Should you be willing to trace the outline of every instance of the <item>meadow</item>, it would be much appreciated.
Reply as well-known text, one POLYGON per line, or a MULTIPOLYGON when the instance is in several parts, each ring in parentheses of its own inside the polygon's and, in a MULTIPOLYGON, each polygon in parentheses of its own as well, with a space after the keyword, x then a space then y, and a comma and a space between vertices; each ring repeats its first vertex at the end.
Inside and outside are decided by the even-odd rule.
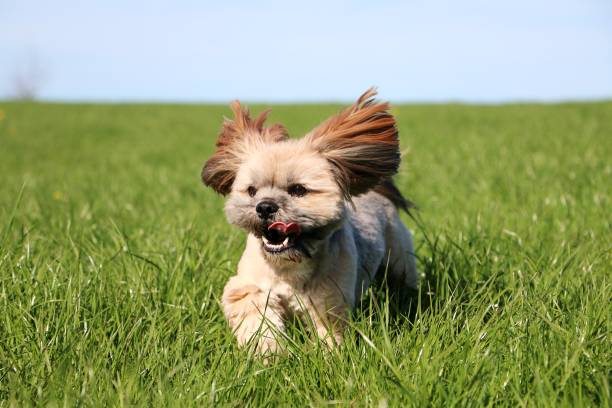
MULTIPOLYGON (((246 236, 225 222, 222 198, 202 186, 199 170, 211 153, 223 116, 231 116, 228 107, 207 105, 119 105, 0 103, 0 406, 22 405, 289 406, 609 406, 612 368, 612 102, 484 106, 448 105, 403 105, 395 107, 404 155, 397 185, 419 207, 412 216, 401 216, 414 232, 422 281, 420 292, 410 297, 391 293, 383 284, 369 291, 351 318, 351 328, 342 347, 330 354, 295 326, 283 343, 287 353, 266 365, 237 347, 220 311, 219 300, 224 283, 234 272, 246 236)), ((285 123, 292 136, 299 136, 341 107, 337 105, 274 105, 270 120, 285 123)))

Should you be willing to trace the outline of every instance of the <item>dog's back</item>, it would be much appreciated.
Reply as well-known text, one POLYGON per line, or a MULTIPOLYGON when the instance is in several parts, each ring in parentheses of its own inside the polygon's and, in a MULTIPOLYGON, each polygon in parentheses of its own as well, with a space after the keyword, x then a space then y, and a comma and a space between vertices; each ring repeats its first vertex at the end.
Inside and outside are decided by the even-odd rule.
POLYGON ((408 210, 410 204, 390 181, 367 193, 353 199, 353 206, 349 206, 349 219, 353 229, 353 235, 358 254, 358 277, 356 291, 356 300, 360 297, 363 290, 368 287, 377 273, 386 273, 392 280, 403 283, 412 288, 417 288, 418 278, 411 233, 402 222, 399 216, 399 209, 408 210))

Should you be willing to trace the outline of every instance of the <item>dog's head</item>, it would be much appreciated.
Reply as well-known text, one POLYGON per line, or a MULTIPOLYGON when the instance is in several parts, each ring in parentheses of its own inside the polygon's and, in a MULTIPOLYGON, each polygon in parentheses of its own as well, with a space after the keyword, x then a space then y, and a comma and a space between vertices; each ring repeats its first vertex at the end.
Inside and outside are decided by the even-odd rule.
POLYGON ((225 120, 214 155, 205 163, 202 173, 202 181, 219 193, 228 196, 225 209, 228 220, 260 238, 263 252, 268 259, 297 261, 314 255, 320 243, 332 234, 344 220, 347 202, 354 196, 363 194, 397 172, 400 160, 399 145, 394 119, 389 112, 389 104, 374 101, 375 89, 370 89, 359 98, 356 103, 322 123, 301 139, 289 139, 283 126, 276 124, 269 127, 263 126, 268 112, 261 113, 255 120, 237 101, 231 104, 235 120, 225 120))

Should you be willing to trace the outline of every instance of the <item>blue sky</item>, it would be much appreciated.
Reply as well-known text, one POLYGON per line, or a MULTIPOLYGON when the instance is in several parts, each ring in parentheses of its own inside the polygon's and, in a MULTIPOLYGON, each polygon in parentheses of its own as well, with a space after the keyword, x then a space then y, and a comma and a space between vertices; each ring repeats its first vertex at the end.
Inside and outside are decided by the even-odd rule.
POLYGON ((547 101, 612 98, 612 0, 426 1, 224 1, 140 1, 0 0, 0 97, 10 96, 15 75, 34 67, 40 78, 40 98, 54 100, 224 102, 231 99, 271 102, 306 101, 348 101, 372 84, 378 86, 382 97, 396 101, 426 101, 498 102, 524 100, 547 101))

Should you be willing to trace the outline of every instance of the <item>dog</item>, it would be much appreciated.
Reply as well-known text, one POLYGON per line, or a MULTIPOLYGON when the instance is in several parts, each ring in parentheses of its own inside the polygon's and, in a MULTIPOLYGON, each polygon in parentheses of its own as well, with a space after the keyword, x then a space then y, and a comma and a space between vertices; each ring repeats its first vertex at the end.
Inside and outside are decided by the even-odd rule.
POLYGON ((404 286, 417 289, 418 278, 411 234, 399 217, 399 209, 407 210, 409 203, 390 180, 400 165, 399 142, 395 119, 390 112, 390 105, 376 100, 376 89, 370 88, 351 106, 326 120, 300 139, 289 139, 287 131, 280 123, 265 127, 268 110, 253 119, 237 100, 231 103, 234 120, 225 119, 213 155, 205 162, 202 172, 203 183, 226 197, 225 210, 228 221, 248 232, 246 247, 239 262, 237 274, 229 279, 224 289, 221 301, 225 316, 240 346, 253 345, 255 353, 266 354, 279 352, 278 336, 283 334, 289 318, 303 319, 328 346, 341 344, 347 316, 379 272, 404 286))

